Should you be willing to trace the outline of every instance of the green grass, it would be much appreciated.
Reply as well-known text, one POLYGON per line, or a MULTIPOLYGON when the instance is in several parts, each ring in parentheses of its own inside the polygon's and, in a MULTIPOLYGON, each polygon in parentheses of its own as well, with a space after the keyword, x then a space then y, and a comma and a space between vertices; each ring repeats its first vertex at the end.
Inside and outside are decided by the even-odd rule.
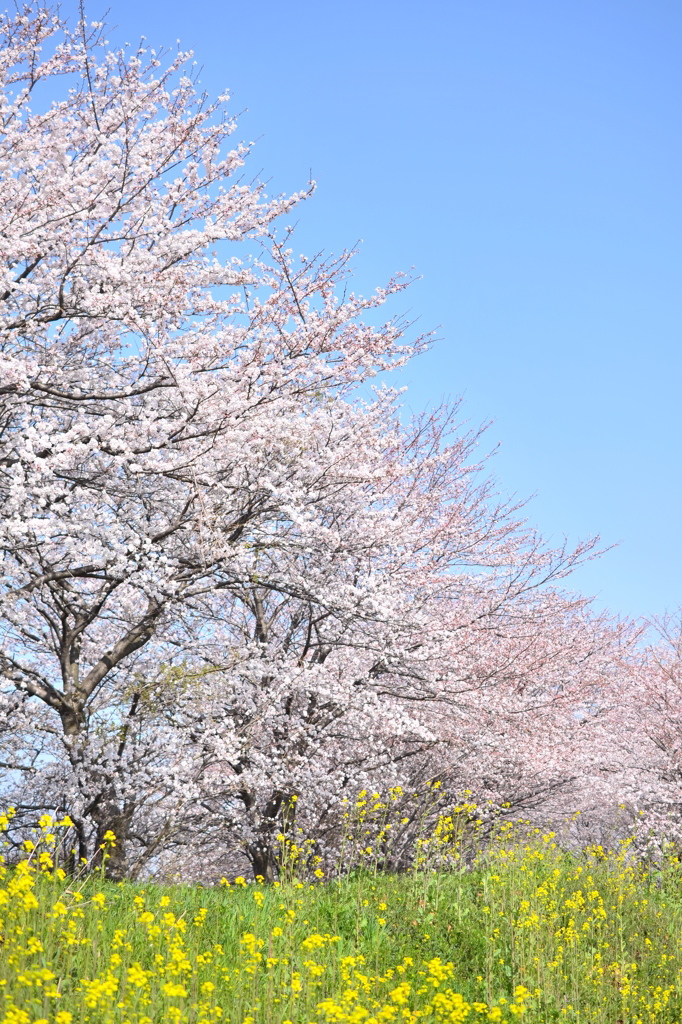
POLYGON ((609 856, 598 850, 576 856, 560 851, 550 837, 502 835, 472 869, 388 875, 366 870, 335 882, 295 883, 272 887, 239 884, 213 888, 110 883, 92 875, 78 883, 58 875, 47 859, 39 866, 40 845, 19 869, 6 870, 0 914, 3 919, 0 952, 0 1021, 4 1024, 167 1024, 213 1024, 216 1020, 238 1024, 325 1024, 436 1021, 563 1021, 618 1024, 682 1021, 682 883, 678 861, 672 856, 655 872, 634 863, 626 847, 609 856))

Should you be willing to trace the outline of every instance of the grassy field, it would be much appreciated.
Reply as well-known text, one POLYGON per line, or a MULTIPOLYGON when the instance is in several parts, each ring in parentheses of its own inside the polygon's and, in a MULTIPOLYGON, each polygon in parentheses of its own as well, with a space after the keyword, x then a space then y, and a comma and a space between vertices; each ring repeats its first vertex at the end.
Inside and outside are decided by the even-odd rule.
POLYGON ((216 1024, 314 1024, 395 1022, 562 1021, 619 1024, 682 1021, 682 886, 678 862, 672 857, 656 872, 637 866, 625 845, 614 855, 595 849, 577 857, 561 851, 550 834, 503 832, 471 868, 432 870, 426 859, 410 874, 388 875, 368 869, 334 882, 290 882, 268 888, 239 880, 213 888, 108 883, 95 875, 76 882, 52 865, 58 827, 46 819, 20 864, 4 869, 0 885, 0 1021, 4 1024, 216 1024))

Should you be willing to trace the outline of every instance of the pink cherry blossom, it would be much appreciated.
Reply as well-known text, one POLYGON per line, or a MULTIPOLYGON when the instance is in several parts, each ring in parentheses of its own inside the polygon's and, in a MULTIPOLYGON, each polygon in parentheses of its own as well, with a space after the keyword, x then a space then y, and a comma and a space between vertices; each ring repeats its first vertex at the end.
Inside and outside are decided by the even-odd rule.
POLYGON ((28 7, 1 19, 0 100, 0 407, 1 579, 0 727, 6 796, 18 802, 20 823, 46 807, 67 811, 75 822, 79 856, 92 858, 108 828, 119 837, 108 868, 113 877, 155 870, 213 878, 241 856, 268 879, 275 874, 275 835, 294 820, 324 851, 336 848, 342 798, 365 787, 418 786, 429 777, 524 812, 598 771, 615 677, 631 644, 628 629, 591 613, 587 601, 562 592, 564 578, 595 546, 550 551, 521 518, 521 508, 498 499, 477 449, 481 434, 458 426, 456 407, 404 422, 397 392, 380 385, 361 400, 359 387, 422 351, 429 339, 408 340, 399 317, 378 325, 377 311, 409 283, 400 276, 367 298, 349 291, 350 252, 336 258, 294 258, 290 231, 277 224, 313 191, 272 199, 243 173, 248 147, 229 142, 236 127, 224 105, 197 94, 188 53, 164 63, 149 50, 108 51, 99 26, 69 28, 56 13, 28 7))

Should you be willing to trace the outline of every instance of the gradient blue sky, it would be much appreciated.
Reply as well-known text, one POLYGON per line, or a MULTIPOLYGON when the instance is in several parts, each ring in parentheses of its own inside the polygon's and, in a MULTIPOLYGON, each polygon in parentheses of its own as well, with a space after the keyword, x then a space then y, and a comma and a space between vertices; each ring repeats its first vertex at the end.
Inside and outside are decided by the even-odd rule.
MULTIPOLYGON (((400 268, 423 275, 404 303, 423 329, 438 328, 439 344, 405 372, 410 405, 417 410, 448 396, 464 395, 464 415, 474 423, 493 419, 488 440, 503 444, 494 466, 502 491, 533 497, 527 514, 551 540, 595 535, 620 546, 576 573, 574 584, 620 615, 653 615, 682 604, 682 546, 680 477, 682 334, 681 244, 682 4, 673 0, 508 0, 288 2, 112 0, 110 40, 176 44, 194 48, 208 91, 232 90, 234 112, 244 110, 239 137, 259 140, 250 162, 275 192, 302 188, 312 170, 319 192, 300 212, 299 251, 342 248, 364 239, 356 264, 358 288, 367 291, 400 268)), ((90 17, 103 13, 89 0, 90 17)))

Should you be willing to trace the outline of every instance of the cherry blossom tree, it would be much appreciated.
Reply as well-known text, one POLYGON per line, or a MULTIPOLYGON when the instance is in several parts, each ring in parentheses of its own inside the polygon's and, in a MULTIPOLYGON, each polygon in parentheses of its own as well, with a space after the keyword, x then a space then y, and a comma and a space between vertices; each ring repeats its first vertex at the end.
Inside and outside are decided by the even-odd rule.
POLYGON ((604 750, 604 760, 613 791, 623 806, 624 817, 635 823, 635 832, 639 846, 660 851, 661 843, 667 840, 679 844, 682 837, 682 616, 679 612, 648 623, 640 643, 621 663, 612 693, 613 721, 604 750))
POLYGON ((2 18, 0 72, 0 336, 1 650, 0 745, 6 780, 27 812, 56 806, 73 816, 78 858, 95 858, 108 829, 118 836, 107 870, 116 878, 170 856, 216 862, 238 849, 266 879, 276 872, 276 835, 295 818, 321 842, 336 833, 340 796, 367 785, 410 784, 427 772, 524 805, 571 781, 583 743, 566 741, 595 717, 615 631, 555 588, 592 546, 550 552, 519 518, 519 509, 498 500, 476 453, 480 434, 463 431, 447 408, 403 424, 395 391, 380 387, 362 401, 357 388, 420 352, 427 340, 405 341, 406 323, 394 318, 377 327, 376 311, 407 284, 399 277, 367 299, 346 291, 350 253, 335 259, 294 257, 290 230, 274 224, 311 192, 273 199, 242 175, 247 148, 228 144, 236 124, 224 113, 225 97, 212 104, 195 90, 188 53, 168 59, 147 49, 109 51, 100 24, 69 26, 54 13, 30 6, 2 18))

